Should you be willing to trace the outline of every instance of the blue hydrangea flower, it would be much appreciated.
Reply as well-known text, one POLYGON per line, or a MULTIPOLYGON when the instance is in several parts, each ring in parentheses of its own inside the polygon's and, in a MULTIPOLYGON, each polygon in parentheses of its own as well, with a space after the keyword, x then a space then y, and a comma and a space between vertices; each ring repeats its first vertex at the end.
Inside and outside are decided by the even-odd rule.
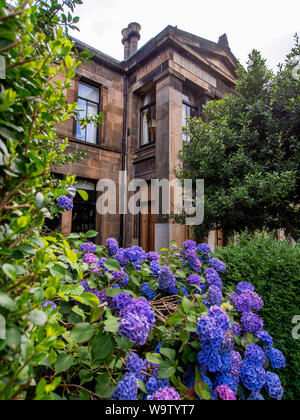
POLYGON ((230 326, 230 319, 225 310, 221 308, 218 306, 215 306, 211 307, 208 313, 208 317, 214 319, 216 323, 224 332, 228 331, 228 330, 230 326))
POLYGON ((241 337, 242 333, 241 327, 238 325, 232 324, 230 327, 234 335, 238 336, 236 337, 241 337))
POLYGON ((153 275, 158 276, 160 273, 161 269, 161 265, 156 261, 152 261, 150 264, 150 268, 153 274, 153 275))
POLYGON ((259 339, 261 344, 265 344, 267 349, 268 348, 273 347, 274 344, 273 339, 270 335, 270 334, 265 331, 260 331, 254 336, 258 339, 259 339))
POLYGON ((266 350, 266 355, 270 361, 271 365, 273 369, 281 369, 286 367, 286 360, 283 354, 280 350, 273 348, 271 348, 266 350))
POLYGON ((73 203, 72 199, 71 199, 66 196, 61 196, 56 199, 56 200, 58 207, 61 209, 69 211, 73 209, 73 203))
POLYGON ((222 368, 222 362, 220 354, 216 349, 210 348, 212 349, 205 349, 199 352, 198 357, 198 361, 200 369, 204 368, 210 372, 214 373, 219 372, 222 368))
POLYGON ((108 249, 109 253, 109 254, 111 257, 116 255, 117 254, 119 250, 119 246, 117 241, 113 238, 109 238, 108 240, 107 238, 106 245, 108 249))
POLYGON ((222 367, 220 371, 221 373, 228 374, 231 372, 232 366, 232 358, 230 353, 224 352, 222 354, 221 352, 221 357, 222 367))
POLYGON ((167 292, 168 292, 170 287, 171 287, 176 283, 174 275, 170 269, 170 268, 166 266, 167 267, 162 267, 162 268, 159 275, 159 287, 162 291, 167 292))
POLYGON ((190 295, 190 293, 188 289, 187 289, 183 286, 181 286, 180 289, 185 297, 189 297, 190 295))
POLYGON ((265 385, 265 389, 270 398, 277 400, 281 400, 283 396, 284 393, 280 379, 276 374, 269 372, 267 372, 266 376, 265 385))
POLYGON ((112 399, 113 400, 118 400, 123 401, 121 400, 126 400, 130 401, 137 400, 138 386, 138 381, 135 375, 128 372, 118 384, 116 389, 113 394, 112 399))
POLYGON ((232 364, 230 374, 230 376, 234 377, 238 382, 239 380, 241 371, 243 364, 242 358, 240 354, 241 353, 235 352, 237 351, 233 351, 229 354, 231 354, 232 364))
POLYGON ((136 378, 142 380, 140 381, 144 381, 146 377, 145 376, 142 372, 144 370, 144 366, 145 366, 144 362, 136 353, 132 353, 127 357, 126 362, 126 367, 128 371, 136 376, 136 378))
POLYGON ((148 301, 152 301, 155 297, 156 295, 156 291, 149 288, 149 283, 144 283, 142 286, 142 291, 143 295, 148 301))
POLYGON ((206 254, 210 254, 212 251, 210 247, 206 244, 199 244, 197 248, 198 252, 206 254))
POLYGON ((262 366, 246 363, 244 360, 243 365, 241 372, 241 379, 244 386, 249 390, 253 392, 260 392, 264 385, 265 385, 266 379, 266 373, 262 366))
POLYGON ((206 317, 201 317, 198 322, 197 329, 197 334, 200 340, 203 341, 209 341, 213 339, 215 335, 216 323, 214 319, 206 317))
POLYGON ((265 400, 263 396, 258 392, 252 392, 249 397, 248 400, 249 401, 263 401, 265 400))
POLYGON ((238 391, 238 386, 239 382, 233 377, 227 374, 217 374, 216 377, 214 385, 214 388, 225 385, 226 386, 231 389, 231 391, 235 394, 233 395, 237 395, 238 391))
POLYGON ((245 354, 245 361, 250 364, 263 366, 266 360, 266 356, 264 352, 258 345, 254 344, 249 344, 247 347, 245 354))

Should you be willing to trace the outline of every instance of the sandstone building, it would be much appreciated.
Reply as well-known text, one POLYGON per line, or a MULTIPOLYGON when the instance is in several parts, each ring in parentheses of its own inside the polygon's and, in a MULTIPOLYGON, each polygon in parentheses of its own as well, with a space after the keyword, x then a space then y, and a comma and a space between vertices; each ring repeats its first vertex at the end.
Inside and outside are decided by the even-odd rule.
MULTIPOLYGON (((63 233, 93 229, 99 232, 96 242, 103 243, 109 236, 120 240, 122 246, 140 245, 147 250, 157 250, 168 245, 169 240, 176 240, 180 243, 187 238, 188 232, 186 227, 168 223, 162 216, 148 215, 99 215, 96 210, 96 201, 99 194, 96 190, 98 179, 111 178, 119 185, 119 170, 128 171, 128 180, 139 178, 149 182, 153 179, 174 179, 173 169, 178 162, 177 155, 182 146, 182 142, 188 140, 182 131, 187 116, 200 116, 202 106, 211 100, 219 99, 226 93, 234 92, 236 76, 237 60, 231 52, 226 35, 221 36, 218 43, 212 42, 170 26, 142 47, 138 48, 141 26, 133 22, 123 32, 124 60, 120 62, 76 40, 76 48, 83 49, 88 48, 94 55, 92 62, 81 66, 77 70, 77 75, 67 93, 67 101, 78 102, 82 115, 103 112, 103 124, 98 128, 90 126, 83 131, 73 120, 58 128, 59 136, 69 138, 69 153, 86 150, 86 157, 78 163, 66 166, 56 171, 60 177, 68 173, 77 176, 78 188, 86 190, 90 196, 86 203, 79 197, 75 198, 73 211, 63 214, 60 222, 63 233)), ((209 239, 214 244, 223 240, 214 232, 209 239)), ((151 208, 153 202, 150 196, 148 201, 142 204, 151 208)))

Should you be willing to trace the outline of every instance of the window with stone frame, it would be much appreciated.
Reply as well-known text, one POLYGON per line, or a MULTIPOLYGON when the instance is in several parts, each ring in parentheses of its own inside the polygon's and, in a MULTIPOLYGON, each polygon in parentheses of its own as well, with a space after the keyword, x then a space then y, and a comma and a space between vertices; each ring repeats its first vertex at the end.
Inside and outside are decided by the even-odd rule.
MULTIPOLYGON (((184 88, 182 97, 183 101, 182 105, 182 109, 183 127, 187 127, 187 123, 190 118, 198 118, 199 116, 199 107, 197 104, 197 99, 196 99, 194 94, 189 90, 184 88)), ((187 133, 183 132, 183 142, 189 142, 191 137, 187 135, 187 133)))
POLYGON ((154 91, 145 95, 141 98, 140 119, 140 147, 142 147, 150 144, 154 144, 156 141, 157 128, 156 113, 156 96, 154 91))
POLYGON ((76 189, 80 190, 84 190, 88 195, 88 200, 84 201, 81 196, 77 193, 73 201, 72 226, 72 232, 80 233, 85 232, 96 229, 96 214, 97 216, 96 207, 97 196, 96 187, 96 182, 83 180, 78 180, 75 185, 76 189))
MULTIPOLYGON (((88 116, 94 116, 99 114, 100 110, 100 89, 84 82, 80 81, 78 91, 78 113, 80 118, 88 116)), ((93 124, 90 124, 84 128, 81 128, 79 123, 77 120, 76 127, 76 139, 89 143, 94 144, 98 143, 99 132, 98 127, 93 124)))

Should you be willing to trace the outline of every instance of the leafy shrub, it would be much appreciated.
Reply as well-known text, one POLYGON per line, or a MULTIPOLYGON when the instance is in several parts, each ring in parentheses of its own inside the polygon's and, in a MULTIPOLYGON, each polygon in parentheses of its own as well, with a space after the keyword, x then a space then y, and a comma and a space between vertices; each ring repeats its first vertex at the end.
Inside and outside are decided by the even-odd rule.
MULTIPOLYGON (((26 398, 36 379, 36 371, 41 361, 48 357, 49 364, 55 349, 63 349, 64 344, 59 338, 65 329, 41 307, 42 302, 60 294, 70 293, 70 286, 60 282, 62 268, 57 262, 57 250, 62 253, 81 278, 82 274, 80 266, 76 264, 77 256, 72 251, 68 242, 59 235, 41 238, 40 234, 46 218, 50 218, 67 204, 72 205, 68 197, 74 192, 71 186, 74 182, 73 176, 59 182, 51 178, 51 167, 74 161, 81 156, 70 156, 64 153, 68 139, 59 142, 54 127, 71 118, 77 118, 77 104, 67 105, 65 93, 80 61, 73 49, 73 44, 63 31, 74 24, 71 13, 67 19, 63 11, 74 8, 82 0, 71 0, 66 3, 54 0, 50 2, 20 0, 13 2, 15 7, 9 6, 12 2, 0 0, 0 53, 6 64, 6 78, 0 81, 0 358, 0 399, 15 399, 26 398)), ((82 60, 88 59, 90 55, 85 52, 81 56, 82 60)), ((56 377, 53 383, 48 390, 57 386, 58 381, 56 377)), ((37 396, 41 393, 38 387, 37 396)))
MULTIPOLYGON (((56 270, 62 282, 69 282, 46 305, 46 313, 52 323, 51 328, 58 333, 62 325, 61 347, 52 349, 48 358, 40 362, 39 380, 36 399, 101 399, 130 400, 223 399, 227 400, 244 399, 256 400, 264 398, 262 394, 281 400, 283 392, 278 376, 266 369, 276 370, 285 367, 285 359, 281 352, 273 348, 272 338, 263 329, 263 322, 257 314, 264 304, 250 283, 240 283, 232 295, 224 296, 221 275, 227 270, 223 262, 209 256, 210 250, 207 245, 199 245, 197 249, 194 242, 188 240, 180 250, 173 241, 172 251, 164 250, 166 254, 161 256, 152 252, 148 254, 138 247, 120 250, 114 238, 107 241, 107 248, 100 247, 91 242, 83 242, 79 234, 73 234, 68 238, 73 244, 73 251, 78 257, 76 265, 70 262, 57 250, 56 270), (78 264, 83 274, 83 281, 78 280, 78 264), (52 387, 47 386, 47 379, 57 380, 52 387)), ((44 329, 36 328, 32 332, 37 337, 44 334, 44 329)))
POLYGON ((292 329, 296 326, 291 323, 295 316, 300 314, 300 297, 299 293, 300 271, 300 245, 294 246, 288 241, 276 241, 270 234, 265 233, 252 236, 245 234, 238 238, 237 242, 222 249, 218 249, 218 256, 226 262, 227 270, 223 279, 226 286, 234 286, 241 281, 248 281, 254 285, 257 292, 264 297, 265 305, 261 312, 266 328, 274 338, 275 344, 287 357, 287 368, 281 372, 280 376, 285 390, 285 398, 291 400, 298 400, 300 396, 300 341, 292 338, 292 329))

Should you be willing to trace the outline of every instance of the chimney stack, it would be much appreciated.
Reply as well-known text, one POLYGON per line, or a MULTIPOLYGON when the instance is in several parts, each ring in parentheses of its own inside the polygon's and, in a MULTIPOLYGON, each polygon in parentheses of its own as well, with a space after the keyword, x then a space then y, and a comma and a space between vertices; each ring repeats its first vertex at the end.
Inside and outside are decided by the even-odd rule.
POLYGON ((123 37, 122 42, 124 46, 124 57, 125 61, 127 59, 138 50, 138 41, 140 40, 141 36, 140 37, 141 26, 137 23, 133 22, 128 25, 128 27, 122 30, 122 35, 123 37))
POLYGON ((229 48, 229 44, 228 39, 226 33, 221 36, 219 38, 218 44, 221 46, 228 48, 229 48))

